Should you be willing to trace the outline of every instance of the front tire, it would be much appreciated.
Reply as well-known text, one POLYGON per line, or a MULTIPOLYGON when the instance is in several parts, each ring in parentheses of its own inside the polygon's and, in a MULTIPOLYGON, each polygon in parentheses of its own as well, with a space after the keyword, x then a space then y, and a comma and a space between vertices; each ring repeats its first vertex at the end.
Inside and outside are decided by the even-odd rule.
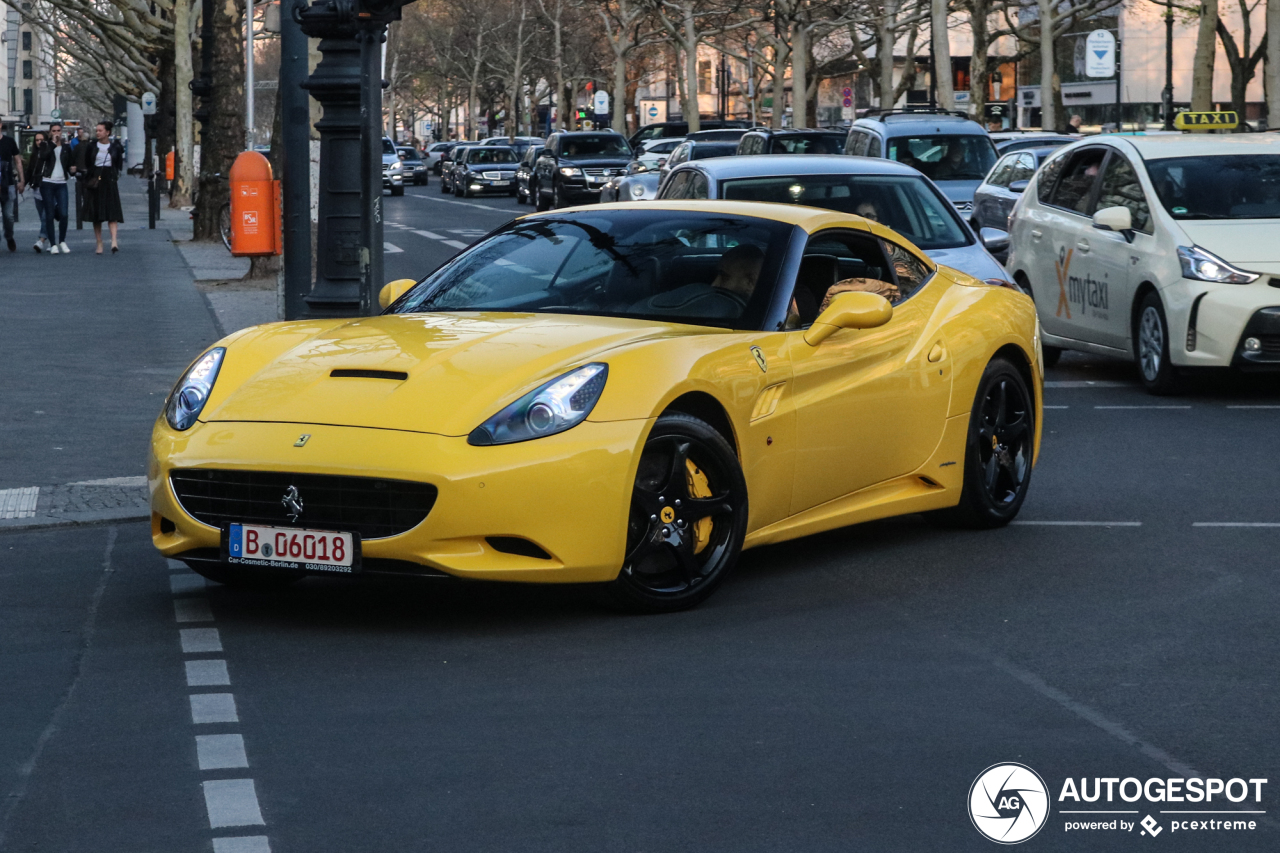
POLYGON ((440 192, 443 194, 448 194, 450 191, 450 187, 448 181, 443 177, 440 182, 440 192))
POLYGON ((937 512, 936 518, 950 525, 979 529, 989 529, 1006 525, 1016 517, 1028 491, 1034 452, 1034 400, 1020 372, 1007 359, 996 357, 989 363, 980 381, 971 413, 964 460, 963 485, 958 506, 937 512))
POLYGON ((747 487, 741 468, 730 442, 708 424, 687 414, 675 413, 660 416, 644 445, 633 489, 624 562, 618 578, 600 590, 607 604, 632 612, 649 613, 673 612, 693 607, 708 598, 730 573, 741 551, 748 517, 747 487))
POLYGON ((1182 388, 1180 377, 1169 356, 1169 327, 1158 293, 1150 292, 1144 298, 1140 306, 1135 334, 1135 359, 1141 380, 1147 392, 1159 396, 1177 394, 1182 388))
POLYGON ((552 209, 560 209, 567 206, 564 201, 560 184, 558 181, 553 184, 553 192, 552 209))
POLYGON ((405 192, 404 185, 398 186, 393 185, 390 189, 390 193, 393 197, 397 197, 404 196, 405 192))

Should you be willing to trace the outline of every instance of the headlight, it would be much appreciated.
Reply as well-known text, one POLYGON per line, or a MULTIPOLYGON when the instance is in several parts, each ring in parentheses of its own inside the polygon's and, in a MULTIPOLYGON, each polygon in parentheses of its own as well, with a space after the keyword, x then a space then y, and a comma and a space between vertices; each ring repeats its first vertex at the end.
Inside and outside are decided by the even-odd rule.
POLYGON ((581 176, 582 173, 580 168, 574 167, 560 167, 559 170, 560 174, 567 177, 581 176))
POLYGON ((226 348, 218 347, 209 351, 192 365, 173 389, 165 405, 165 415, 170 427, 182 431, 191 427, 199 416, 207 400, 218 375, 226 348))
POLYGON ((506 407, 470 433, 468 443, 474 446, 486 446, 519 442, 563 432, 585 420, 602 393, 607 377, 607 364, 592 363, 565 374, 543 385, 506 407))
POLYGON ((397 162, 390 164, 390 171, 402 171, 404 167, 403 162, 397 162))
POLYGON ((1177 247, 1177 253, 1182 269, 1182 274, 1186 278, 1211 282, 1242 284, 1247 284, 1257 280, 1261 274, 1250 273, 1239 269, 1200 247, 1177 247))
POLYGON ((645 190, 644 186, 638 184, 633 186, 631 191, 633 196, 637 198, 641 197, 645 194, 645 190))

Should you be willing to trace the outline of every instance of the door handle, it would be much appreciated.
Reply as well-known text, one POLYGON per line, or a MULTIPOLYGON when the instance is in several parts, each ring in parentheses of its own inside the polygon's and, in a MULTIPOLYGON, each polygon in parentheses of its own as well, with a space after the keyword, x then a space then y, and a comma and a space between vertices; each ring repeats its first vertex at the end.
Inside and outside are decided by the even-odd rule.
POLYGON ((1077 242, 1077 248, 1083 253, 1088 253, 1090 249, 1089 243, 1085 240, 1081 240, 1077 242))
POLYGON ((1042 230, 1038 229, 1032 229, 1030 232, 1033 238, 1037 239, 1042 238, 1043 234, 1042 230))
POLYGON ((930 363, 936 363, 944 359, 946 355, 945 347, 940 343, 935 343, 935 344, 928 354, 927 358, 930 363))

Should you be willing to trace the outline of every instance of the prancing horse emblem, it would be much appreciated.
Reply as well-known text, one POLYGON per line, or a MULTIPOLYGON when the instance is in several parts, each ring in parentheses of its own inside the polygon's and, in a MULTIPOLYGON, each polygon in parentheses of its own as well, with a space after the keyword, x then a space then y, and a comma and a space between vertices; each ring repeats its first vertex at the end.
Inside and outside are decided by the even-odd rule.
POLYGON ((296 486, 290 485, 282 498, 281 502, 290 518, 295 523, 304 510, 304 506, 297 489, 296 486))
POLYGON ((765 356, 762 351, 758 346, 752 346, 750 349, 758 365, 763 372, 767 372, 767 364, 765 356))

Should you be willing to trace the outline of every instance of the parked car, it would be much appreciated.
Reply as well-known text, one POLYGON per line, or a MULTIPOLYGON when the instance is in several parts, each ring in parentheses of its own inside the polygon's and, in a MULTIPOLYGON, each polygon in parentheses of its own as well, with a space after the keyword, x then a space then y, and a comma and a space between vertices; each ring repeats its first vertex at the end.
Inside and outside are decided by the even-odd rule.
MULTIPOLYGON (((689 133, 689 126, 687 121, 670 121, 645 125, 629 138, 628 142, 634 148, 644 141, 659 138, 685 138, 689 133)), ((744 129, 751 126, 748 122, 732 120, 700 119, 700 130, 708 130, 730 128, 739 128, 744 129)))
POLYGON ((382 141, 382 188, 390 190, 391 196, 403 196, 406 180, 403 162, 393 141, 389 138, 384 137, 382 141))
POLYGON ((1002 155, 1018 150, 1051 146, 1057 147, 1077 141, 1082 137, 1046 131, 1014 130, 991 132, 989 135, 997 149, 998 154, 1002 155))
POLYGON ((762 128, 752 128, 740 138, 736 152, 743 155, 764 154, 841 154, 844 148, 846 134, 842 131, 819 129, 789 128, 784 129, 762 128))
POLYGON ((520 160, 514 150, 504 146, 481 146, 468 146, 455 162, 450 174, 450 185, 455 196, 466 198, 487 193, 498 193, 515 196, 516 192, 515 174, 520 160))
MULTIPOLYGON (((967 226, 939 189, 915 169, 889 161, 840 156, 778 155, 769 156, 740 156, 684 163, 674 168, 661 188, 658 199, 715 199, 797 204, 857 215, 880 223, 904 236, 933 260, 981 280, 1007 282, 1008 274, 967 226)), ((1003 230, 994 235, 1000 248, 1008 241, 1003 230)))
POLYGON ((1280 141, 1274 134, 1092 136, 1057 151, 1038 169, 1011 216, 1009 269, 1033 294, 1042 326, 1046 362, 1067 348, 1134 359, 1143 385, 1153 394, 1176 393, 1183 369, 1231 367, 1246 371, 1280 371, 1280 193, 1280 141))
POLYGON ((535 164, 543 149, 541 144, 528 146, 523 153, 515 174, 517 203, 522 204, 530 203, 533 198, 533 187, 532 178, 535 164))
POLYGON ((428 183, 429 170, 419 151, 411 146, 399 146, 397 150, 403 165, 403 175, 405 181, 414 185, 424 185, 428 183))
POLYGON ((541 210, 563 207, 578 202, 590 202, 598 200, 603 185, 616 175, 624 174, 632 157, 632 150, 624 137, 614 132, 576 131, 554 133, 548 138, 546 146, 536 162, 535 171, 536 191, 534 196, 536 209, 541 210))
POLYGON ((988 133, 981 125, 964 115, 938 110, 921 109, 883 112, 857 120, 849 131, 844 154, 893 159, 918 169, 937 185, 965 217, 972 211, 974 192, 997 159, 995 148, 988 133))
MULTIPOLYGON (((969 221, 974 230, 980 233, 983 228, 993 228, 1008 232, 1009 215, 1034 174, 1044 160, 1061 146, 1051 146, 1026 150, 1017 150, 1002 156, 975 192, 973 210, 969 221)), ((1002 261, 1007 257, 1007 249, 994 254, 1002 261)))

